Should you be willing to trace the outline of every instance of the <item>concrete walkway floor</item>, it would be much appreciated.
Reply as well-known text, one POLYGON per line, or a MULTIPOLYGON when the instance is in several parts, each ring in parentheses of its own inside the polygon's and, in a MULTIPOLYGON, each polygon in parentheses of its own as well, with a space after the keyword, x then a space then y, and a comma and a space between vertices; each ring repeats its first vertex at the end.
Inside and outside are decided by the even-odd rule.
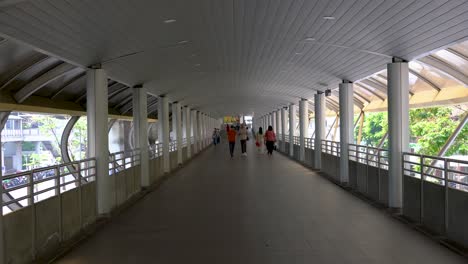
POLYGON ((251 140, 248 144, 248 157, 240 157, 240 144, 236 144, 236 157, 231 161, 226 144, 210 148, 172 176, 158 189, 128 209, 93 236, 57 262, 62 263, 180 263, 221 264, 234 263, 238 264, 287 263, 374 263, 379 264, 416 263, 435 264, 466 263, 466 259, 461 257, 340 188, 313 172, 277 153, 272 157, 256 154, 251 140))

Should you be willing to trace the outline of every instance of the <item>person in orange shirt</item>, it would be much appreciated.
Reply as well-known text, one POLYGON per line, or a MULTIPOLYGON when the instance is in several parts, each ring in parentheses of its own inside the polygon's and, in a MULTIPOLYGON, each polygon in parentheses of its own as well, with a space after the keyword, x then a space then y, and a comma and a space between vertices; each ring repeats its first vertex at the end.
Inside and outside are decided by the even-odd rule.
POLYGON ((229 143, 229 147, 231 158, 233 158, 234 149, 235 145, 236 137, 237 133, 233 126, 231 126, 231 130, 230 128, 228 132, 227 130, 228 139, 229 143))

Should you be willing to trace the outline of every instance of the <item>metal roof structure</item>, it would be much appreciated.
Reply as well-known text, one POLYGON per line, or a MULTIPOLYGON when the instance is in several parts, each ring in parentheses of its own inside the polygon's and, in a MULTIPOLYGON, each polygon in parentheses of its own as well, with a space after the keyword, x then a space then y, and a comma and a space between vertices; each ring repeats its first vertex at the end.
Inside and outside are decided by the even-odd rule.
MULTIPOLYGON (((142 84, 149 88, 148 104, 150 117, 157 113, 157 99, 152 96, 167 95, 169 99, 216 116, 238 113, 262 114, 297 101, 301 98, 311 99, 316 92, 335 88, 343 79, 355 82, 354 102, 357 110, 380 111, 386 108, 386 65, 394 56, 410 62, 411 106, 422 106, 468 102, 468 62, 468 2, 460 0, 438 1, 410 1, 406 0, 376 1, 359 0, 273 1, 138 1, 134 2, 104 0, 90 1, 72 0, 66 1, 56 0, 16 1, 0 2, 0 31, 4 38, 0 44, 0 101, 2 110, 13 109, 19 105, 44 106, 72 111, 83 111, 86 100, 85 68, 99 63, 109 73, 109 99, 110 115, 130 115, 132 110, 131 85, 142 84)), ((334 92, 327 100, 327 107, 334 112, 339 110, 338 96, 334 92)))

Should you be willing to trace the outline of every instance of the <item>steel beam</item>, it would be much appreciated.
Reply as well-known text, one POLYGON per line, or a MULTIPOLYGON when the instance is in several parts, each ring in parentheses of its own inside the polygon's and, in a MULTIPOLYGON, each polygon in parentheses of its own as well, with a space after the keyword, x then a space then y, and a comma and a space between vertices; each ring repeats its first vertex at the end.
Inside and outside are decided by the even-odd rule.
POLYGON ((61 63, 52 69, 48 71, 32 81, 27 84, 13 95, 14 99, 19 103, 23 102, 30 96, 48 84, 70 72, 76 69, 76 66, 66 63, 61 63))

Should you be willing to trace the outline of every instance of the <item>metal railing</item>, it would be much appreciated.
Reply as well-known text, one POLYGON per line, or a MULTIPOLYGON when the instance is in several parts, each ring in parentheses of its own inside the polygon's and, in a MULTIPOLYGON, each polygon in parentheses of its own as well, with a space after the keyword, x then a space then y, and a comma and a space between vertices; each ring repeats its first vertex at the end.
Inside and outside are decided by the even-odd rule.
POLYGON ((388 150, 384 149, 378 148, 362 145, 353 144, 349 144, 348 154, 349 160, 356 161, 356 162, 376 167, 388 170, 388 150))
POLYGON ((294 136, 293 139, 293 144, 296 145, 300 145, 300 137, 296 136, 294 136))
POLYGON ((305 138, 305 148, 312 149, 316 148, 315 147, 314 144, 315 140, 312 138, 305 138))
POLYGON ((21 129, 8 129, 4 128, 1 133, 1 136, 4 137, 8 138, 9 137, 15 137, 32 136, 36 136, 41 135, 39 128, 21 129))
POLYGON ((112 153, 109 156, 109 175, 111 175, 124 170, 128 168, 130 168, 140 164, 140 151, 139 149, 135 149, 133 150, 123 151, 112 153))
POLYGON ((150 159, 154 159, 163 155, 162 143, 159 143, 149 146, 149 155, 150 159))
POLYGON ((468 192, 468 161, 454 159, 442 157, 423 155, 412 153, 403 153, 403 175, 420 179, 423 181, 429 182, 444 186, 447 188, 452 188, 468 192))
POLYGON ((2 180, 3 194, 9 197, 7 202, 3 197, 2 202, 2 208, 8 208, 5 213, 9 211, 14 211, 20 208, 33 205, 38 202, 76 188, 80 188, 81 186, 96 180, 96 162, 95 158, 91 158, 78 161, 71 162, 35 169, 6 176, 4 176, 2 180))
POLYGON ((321 148, 321 152, 324 153, 326 153, 335 156, 340 156, 340 142, 333 141, 327 140, 322 140, 321 148))
POLYGON ((177 141, 175 140, 170 142, 169 143, 169 152, 173 152, 177 150, 177 141))

